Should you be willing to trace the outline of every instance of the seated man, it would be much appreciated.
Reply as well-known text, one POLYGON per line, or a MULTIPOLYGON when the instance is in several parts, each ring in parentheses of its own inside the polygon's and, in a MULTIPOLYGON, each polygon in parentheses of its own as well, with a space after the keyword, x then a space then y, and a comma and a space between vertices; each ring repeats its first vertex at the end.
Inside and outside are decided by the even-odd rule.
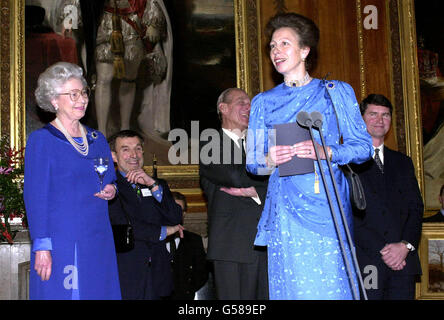
MULTIPOLYGON (((196 292, 205 284, 208 278, 208 273, 206 255, 203 245, 202 237, 195 233, 185 230, 183 232, 183 238, 180 238, 178 233, 168 237, 167 248, 172 255, 172 264, 174 284, 174 289, 172 297, 173 300, 193 300, 196 292)), ((185 196, 178 192, 171 192, 177 204, 181 206, 183 213, 184 217, 187 210, 187 204, 185 196)))
POLYGON ((123 299, 157 300, 171 295, 173 288, 173 282, 170 264, 170 255, 166 249, 165 242, 166 237, 177 232, 183 237, 181 222, 182 218, 182 212, 180 206, 176 204, 167 185, 164 181, 156 180, 146 174, 143 168, 143 139, 141 135, 131 130, 125 130, 115 134, 108 139, 112 153, 113 160, 117 165, 117 182, 118 195, 109 204, 109 213, 111 224, 127 224, 126 213, 134 230, 135 246, 131 251, 117 254, 120 284, 123 299))

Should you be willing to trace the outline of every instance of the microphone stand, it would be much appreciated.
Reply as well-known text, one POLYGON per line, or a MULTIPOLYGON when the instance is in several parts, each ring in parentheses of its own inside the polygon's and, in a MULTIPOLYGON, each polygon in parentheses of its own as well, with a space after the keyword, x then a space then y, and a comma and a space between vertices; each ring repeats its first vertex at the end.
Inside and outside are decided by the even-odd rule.
POLYGON ((331 164, 327 151, 325 142, 322 131, 322 126, 323 122, 321 112, 315 111, 310 114, 311 119, 313 122, 312 126, 319 129, 322 146, 325 154, 335 193, 340 211, 342 220, 346 234, 347 239, 356 271, 358 279, 362 289, 363 295, 365 300, 368 300, 365 288, 364 288, 362 276, 360 270, 359 264, 357 260, 356 251, 349 229, 346 219, 341 199, 339 193, 336 181, 331 164))
POLYGON ((313 144, 316 157, 319 167, 321 173, 321 177, 324 185, 328 202, 331 209, 332 215, 333 220, 344 259, 346 268, 352 285, 353 295, 355 300, 359 300, 359 292, 356 288, 353 275, 351 271, 350 264, 348 257, 346 254, 344 243, 338 223, 336 215, 327 183, 321 161, 315 142, 312 129, 313 127, 313 122, 310 115, 304 111, 300 111, 297 116, 297 122, 304 127, 308 127, 311 139, 313 144))

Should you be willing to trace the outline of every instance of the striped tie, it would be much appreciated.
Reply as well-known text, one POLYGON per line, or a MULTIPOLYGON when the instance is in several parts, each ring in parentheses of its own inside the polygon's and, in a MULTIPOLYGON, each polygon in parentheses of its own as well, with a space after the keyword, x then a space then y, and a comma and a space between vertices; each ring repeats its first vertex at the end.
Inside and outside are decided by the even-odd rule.
POLYGON ((376 148, 375 151, 375 155, 374 159, 378 167, 382 173, 384 173, 384 169, 383 164, 379 156, 379 150, 380 152, 379 148, 376 148))

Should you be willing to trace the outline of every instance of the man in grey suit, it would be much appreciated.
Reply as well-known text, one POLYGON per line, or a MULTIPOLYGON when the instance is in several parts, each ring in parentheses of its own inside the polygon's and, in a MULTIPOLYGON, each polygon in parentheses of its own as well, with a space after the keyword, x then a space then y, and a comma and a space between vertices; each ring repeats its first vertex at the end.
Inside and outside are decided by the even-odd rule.
POLYGON ((224 91, 219 97, 217 104, 217 110, 221 120, 222 128, 217 136, 201 147, 200 171, 201 185, 208 199, 209 237, 207 259, 212 260, 214 264, 214 274, 217 296, 220 300, 268 299, 267 258, 265 247, 254 247, 254 241, 258 223, 265 200, 267 184, 266 178, 250 175, 245 168, 246 163, 245 154, 245 134, 248 124, 250 109, 250 100, 248 96, 243 90, 236 88, 231 88, 224 91), (204 151, 209 151, 207 156, 204 151))

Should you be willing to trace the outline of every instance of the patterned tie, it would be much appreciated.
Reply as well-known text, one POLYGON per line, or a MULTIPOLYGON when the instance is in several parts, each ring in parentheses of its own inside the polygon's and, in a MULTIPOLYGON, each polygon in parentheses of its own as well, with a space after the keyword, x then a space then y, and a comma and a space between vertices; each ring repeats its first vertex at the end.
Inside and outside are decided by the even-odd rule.
POLYGON ((380 152, 379 148, 376 148, 375 151, 375 155, 374 159, 378 167, 382 173, 384 173, 384 169, 383 164, 379 156, 379 150, 380 152))

